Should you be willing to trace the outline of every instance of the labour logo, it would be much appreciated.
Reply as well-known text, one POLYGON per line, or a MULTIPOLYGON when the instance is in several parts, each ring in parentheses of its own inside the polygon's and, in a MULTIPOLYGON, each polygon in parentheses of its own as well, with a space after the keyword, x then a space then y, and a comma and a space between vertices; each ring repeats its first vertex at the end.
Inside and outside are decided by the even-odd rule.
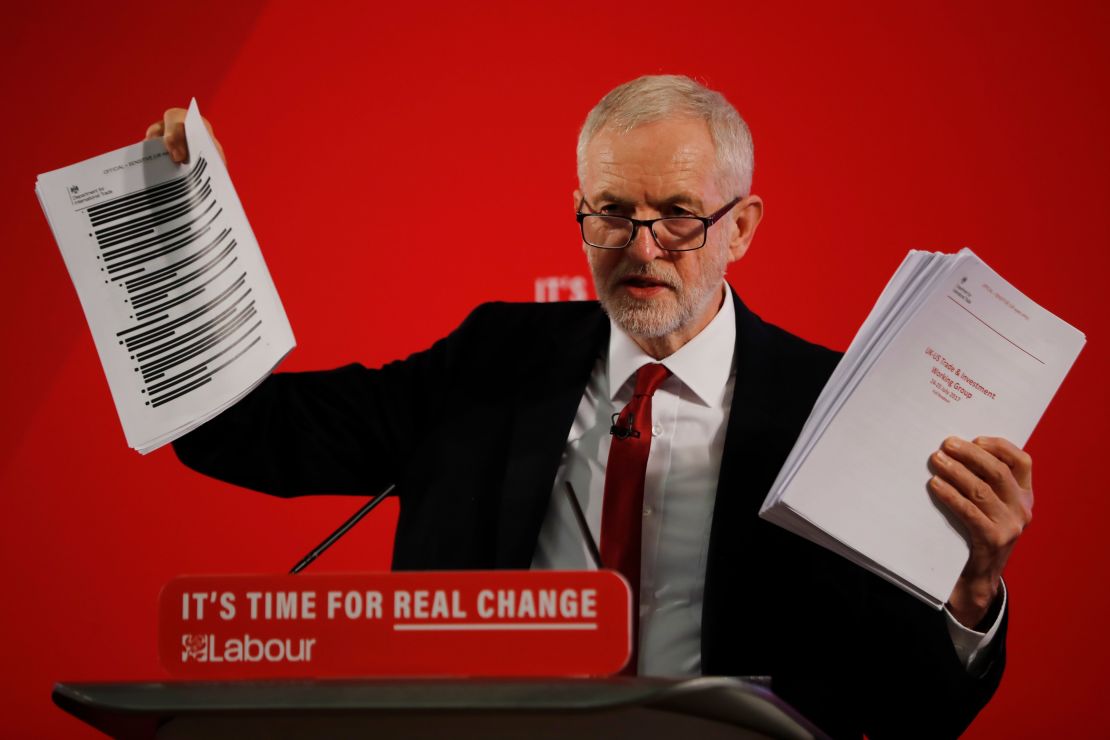
POLYGON ((203 634, 182 634, 182 663, 190 660, 207 661, 207 650, 208 636, 203 634))

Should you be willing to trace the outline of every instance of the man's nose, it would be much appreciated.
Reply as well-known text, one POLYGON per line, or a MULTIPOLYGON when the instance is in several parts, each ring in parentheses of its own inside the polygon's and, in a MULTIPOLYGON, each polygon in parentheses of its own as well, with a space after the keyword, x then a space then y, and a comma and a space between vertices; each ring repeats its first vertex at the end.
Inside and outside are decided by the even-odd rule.
POLYGON ((627 248, 630 259, 646 264, 664 255, 664 251, 659 246, 652 235, 650 227, 639 224, 636 228, 632 241, 627 248))

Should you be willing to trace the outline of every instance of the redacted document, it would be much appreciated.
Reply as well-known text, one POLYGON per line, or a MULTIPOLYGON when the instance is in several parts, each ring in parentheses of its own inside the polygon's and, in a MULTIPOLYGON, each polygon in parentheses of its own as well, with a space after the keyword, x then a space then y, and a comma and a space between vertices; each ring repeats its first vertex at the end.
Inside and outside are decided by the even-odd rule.
POLYGON ((892 278, 828 382, 761 509, 762 517, 840 554, 897 585, 938 609, 947 601, 970 552, 962 525, 928 492, 928 458, 946 437, 1002 436, 1023 447, 1085 344, 1084 335, 1019 291, 966 248, 955 255, 912 251, 892 278))
POLYGON ((128 444, 144 454, 190 431, 233 404, 263 380, 295 345, 292 330, 232 182, 193 100, 185 122, 190 157, 188 163, 174 164, 160 140, 142 142, 37 177, 36 192, 83 307, 128 444))

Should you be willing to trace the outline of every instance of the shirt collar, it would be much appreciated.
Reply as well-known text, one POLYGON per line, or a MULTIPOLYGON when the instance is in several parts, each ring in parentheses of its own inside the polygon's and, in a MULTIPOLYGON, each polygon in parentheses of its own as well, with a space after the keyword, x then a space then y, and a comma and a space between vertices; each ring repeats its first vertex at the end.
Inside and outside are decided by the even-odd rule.
MULTIPOLYGON (((736 330, 735 311, 731 291, 726 282, 724 300, 721 308, 705 328, 677 351, 660 361, 707 406, 723 404, 727 382, 731 374, 734 359, 736 330)), ((622 330, 610 319, 611 328, 608 352, 608 383, 610 400, 615 400, 620 389, 642 365, 657 361, 648 355, 622 330)))

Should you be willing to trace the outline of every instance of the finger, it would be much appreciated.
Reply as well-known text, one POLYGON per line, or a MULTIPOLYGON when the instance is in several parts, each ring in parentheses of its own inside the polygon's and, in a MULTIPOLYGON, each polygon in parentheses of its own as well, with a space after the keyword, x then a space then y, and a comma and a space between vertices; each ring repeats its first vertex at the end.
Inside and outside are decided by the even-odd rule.
POLYGON ((976 476, 987 483, 999 497, 1008 502, 1017 503, 1019 487, 1010 467, 986 450, 979 446, 956 437, 949 437, 943 442, 942 450, 960 462, 976 476))
POLYGON ((188 157, 188 150, 184 123, 187 110, 180 108, 171 108, 165 112, 163 120, 164 124, 163 140, 167 150, 175 162, 185 162, 188 157))
POLYGON ((157 121, 149 126, 146 131, 144 140, 149 140, 158 138, 163 136, 164 132, 164 123, 161 121, 157 121))
POLYGON ((1005 502, 994 488, 960 461, 947 454, 944 450, 939 450, 930 457, 930 464, 936 475, 958 491, 966 499, 986 515, 989 519, 997 521, 1007 514, 1005 502))
POLYGON ((935 476, 928 482, 928 489, 967 529, 968 543, 972 550, 972 558, 968 562, 969 566, 975 557, 975 551, 985 552, 1008 553, 1022 533, 1024 526, 1016 517, 1010 516, 1001 521, 994 521, 950 483, 939 476, 935 476))
POLYGON ((974 439, 974 444, 985 450, 1000 460, 1012 470, 1015 478, 1022 488, 1032 489, 1032 459, 1030 455, 1005 438, 981 436, 974 439))
POLYGON ((938 500, 948 508, 968 529, 973 540, 985 540, 993 525, 989 517, 950 483, 938 475, 934 475, 928 482, 928 487, 938 500))
POLYGON ((988 504, 984 509, 992 519, 1000 522, 1006 520, 1006 513, 993 508, 993 501, 983 488, 984 484, 1023 527, 1032 520, 1032 490, 1020 485, 1009 466, 979 446, 951 436, 944 443, 942 452, 948 452, 975 477, 971 480, 962 477, 958 480, 948 478, 952 483, 969 495, 972 501, 978 503, 984 502, 988 504))

